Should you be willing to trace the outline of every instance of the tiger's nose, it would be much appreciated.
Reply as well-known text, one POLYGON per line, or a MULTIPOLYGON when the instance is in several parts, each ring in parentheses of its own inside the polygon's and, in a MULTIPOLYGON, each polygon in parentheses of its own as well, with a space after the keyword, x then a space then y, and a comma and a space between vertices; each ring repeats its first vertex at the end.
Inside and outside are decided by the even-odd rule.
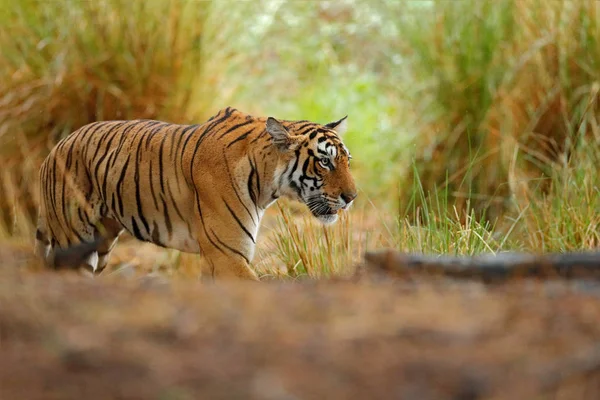
POLYGON ((343 193, 342 192, 341 197, 346 203, 347 204, 351 203, 357 196, 357 193, 353 192, 346 192, 348 193, 343 193))

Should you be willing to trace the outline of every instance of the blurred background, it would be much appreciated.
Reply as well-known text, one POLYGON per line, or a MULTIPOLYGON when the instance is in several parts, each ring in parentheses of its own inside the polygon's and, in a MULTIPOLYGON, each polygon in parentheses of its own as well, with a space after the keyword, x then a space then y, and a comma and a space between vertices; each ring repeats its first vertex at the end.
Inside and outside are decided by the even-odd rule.
POLYGON ((412 1, 376 0, 297 1, 85 0, 0 0, 0 240, 32 240, 37 210, 37 173, 41 162, 55 142, 85 124, 96 120, 151 118, 180 123, 199 123, 228 105, 253 114, 288 119, 308 119, 324 123, 349 115, 349 130, 344 141, 353 154, 353 169, 360 191, 357 207, 335 227, 324 229, 285 205, 278 208, 257 263, 268 263, 267 252, 292 275, 337 272, 372 247, 392 246, 407 251, 460 254, 505 250, 558 251, 595 248, 600 242, 600 134, 598 96, 600 89, 600 12, 594 0, 412 1))

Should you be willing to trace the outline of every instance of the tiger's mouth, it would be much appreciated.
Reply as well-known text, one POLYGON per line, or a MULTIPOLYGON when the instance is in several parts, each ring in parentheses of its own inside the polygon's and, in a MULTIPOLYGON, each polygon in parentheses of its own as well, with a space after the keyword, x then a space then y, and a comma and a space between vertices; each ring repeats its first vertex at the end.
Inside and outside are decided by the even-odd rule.
POLYGON ((341 209, 342 208, 334 208, 327 203, 328 202, 318 199, 306 203, 313 216, 320 220, 323 224, 329 224, 334 223, 338 219, 338 215, 341 209))
POLYGON ((328 215, 337 215, 339 209, 335 209, 330 206, 327 202, 320 199, 312 200, 307 202, 306 204, 313 215, 316 217, 328 215))

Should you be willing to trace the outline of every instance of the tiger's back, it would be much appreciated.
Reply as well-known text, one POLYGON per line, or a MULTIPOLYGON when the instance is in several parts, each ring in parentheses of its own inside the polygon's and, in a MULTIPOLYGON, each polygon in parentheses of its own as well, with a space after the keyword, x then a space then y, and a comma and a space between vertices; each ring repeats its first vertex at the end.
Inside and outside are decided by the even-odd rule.
POLYGON ((279 187, 281 175, 298 153, 283 153, 267 128, 267 119, 250 116, 228 107, 201 125, 180 125, 148 120, 97 122, 84 126, 58 143, 45 160, 40 170, 41 200, 35 250, 52 266, 56 249, 68 248, 80 243, 99 242, 98 249, 90 254, 85 264, 93 270, 104 268, 121 232, 126 230, 138 239, 187 252, 201 253, 208 258, 209 269, 214 275, 219 263, 234 264, 230 274, 256 280, 255 274, 246 267, 252 259, 260 220, 266 207, 282 194, 279 187))

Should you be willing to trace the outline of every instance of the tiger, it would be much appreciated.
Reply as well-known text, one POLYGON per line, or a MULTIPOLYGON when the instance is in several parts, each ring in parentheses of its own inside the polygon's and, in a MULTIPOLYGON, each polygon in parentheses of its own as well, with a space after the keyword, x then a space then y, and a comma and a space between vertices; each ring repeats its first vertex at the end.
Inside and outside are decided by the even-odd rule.
POLYGON ((347 117, 324 125, 306 120, 281 120, 271 117, 255 117, 228 106, 201 124, 183 125, 154 120, 129 120, 93 122, 78 129, 58 142, 42 163, 39 172, 41 198, 35 240, 35 251, 47 267, 57 269, 65 266, 65 253, 79 245, 86 254, 78 258, 77 267, 98 275, 106 266, 120 235, 126 231, 137 239, 184 252, 201 254, 203 265, 200 272, 214 279, 233 279, 260 280, 250 265, 254 255, 259 226, 266 209, 281 197, 304 203, 312 215, 325 224, 333 224, 341 212, 348 209, 358 195, 350 168, 351 155, 341 138, 347 127, 347 117))

